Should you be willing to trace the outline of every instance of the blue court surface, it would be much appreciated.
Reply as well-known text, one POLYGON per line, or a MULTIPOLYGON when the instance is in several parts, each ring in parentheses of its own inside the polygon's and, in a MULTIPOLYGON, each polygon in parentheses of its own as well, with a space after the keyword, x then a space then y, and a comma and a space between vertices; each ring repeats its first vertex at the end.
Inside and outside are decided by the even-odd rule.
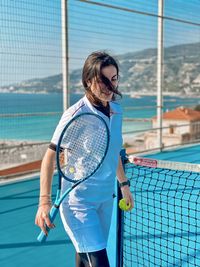
MULTIPOLYGON (((0 186, 0 235, 0 267, 21 267, 26 266, 31 267, 35 266, 40 267, 40 266, 55 267, 71 267, 75 266, 75 251, 71 242, 65 232, 59 216, 55 219, 56 228, 51 231, 47 241, 41 245, 36 239, 40 231, 38 227, 34 224, 34 220, 37 209, 39 192, 39 178, 35 176, 35 178, 23 181, 0 186)), ((115 266, 115 249, 116 223, 115 214, 113 214, 111 233, 109 241, 109 254, 111 266, 115 266)), ((54 177, 53 192, 53 196, 55 199, 56 183, 56 177, 54 177)))
MULTIPOLYGON (((6 184, 0 186, 0 258, 0 267, 19 267, 26 266, 30 267, 34 266, 61 267, 74 267, 75 252, 72 244, 66 235, 60 220, 59 215, 56 219, 56 227, 50 234, 46 243, 41 245, 37 242, 36 238, 39 232, 39 228, 35 226, 34 221, 38 203, 39 187, 39 180, 37 176, 32 179, 6 184)), ((200 145, 197 145, 172 151, 168 151, 151 155, 147 157, 172 161, 200 163, 200 145)), ((116 225, 115 210, 113 214, 112 226, 108 246, 108 251, 111 267, 115 266, 116 253, 115 249, 116 225)), ((55 176, 53 187, 53 193, 55 198, 56 182, 56 178, 55 176)), ((153 255, 154 251, 148 251, 153 255)), ((116 211, 116 201, 115 203, 115 209, 116 211)))

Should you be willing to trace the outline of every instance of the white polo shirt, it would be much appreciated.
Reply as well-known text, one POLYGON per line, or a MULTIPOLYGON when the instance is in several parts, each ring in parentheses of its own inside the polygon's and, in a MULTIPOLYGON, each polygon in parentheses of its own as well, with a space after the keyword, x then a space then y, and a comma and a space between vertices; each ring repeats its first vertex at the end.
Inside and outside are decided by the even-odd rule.
MULTIPOLYGON (((53 135, 51 142, 56 145, 57 145, 60 135, 63 129, 68 122, 75 116, 82 113, 88 112, 97 114, 101 116, 106 122, 109 128, 110 132, 110 142, 107 154, 104 160, 102 165, 95 174, 75 188, 64 201, 69 201, 70 203, 87 202, 102 202, 107 200, 111 198, 114 192, 114 187, 120 151, 122 146, 122 112, 121 107, 118 103, 114 102, 110 102, 110 119, 100 111, 95 108, 89 101, 86 96, 85 96, 76 103, 64 112, 56 129, 53 135)), ((71 183, 64 179, 62 181, 62 191, 64 192, 67 188, 71 187, 71 183)))

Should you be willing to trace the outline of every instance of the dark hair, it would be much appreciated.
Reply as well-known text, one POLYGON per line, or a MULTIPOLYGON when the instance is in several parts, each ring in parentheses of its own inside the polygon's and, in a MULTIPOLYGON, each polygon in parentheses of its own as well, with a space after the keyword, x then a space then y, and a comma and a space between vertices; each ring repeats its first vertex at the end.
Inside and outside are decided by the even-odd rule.
POLYGON ((111 65, 115 67, 117 71, 117 76, 119 76, 119 68, 116 60, 111 56, 105 52, 101 51, 96 51, 98 52, 94 52, 88 56, 83 67, 82 74, 82 83, 86 91, 86 94, 93 103, 97 103, 99 102, 91 91, 89 86, 88 88, 88 81, 92 81, 93 78, 100 79, 106 85, 108 89, 114 93, 113 95, 113 99, 111 100, 116 100, 117 95, 121 97, 122 95, 118 90, 118 88, 115 88, 110 81, 110 80, 105 77, 102 73, 102 68, 106 67, 111 65))

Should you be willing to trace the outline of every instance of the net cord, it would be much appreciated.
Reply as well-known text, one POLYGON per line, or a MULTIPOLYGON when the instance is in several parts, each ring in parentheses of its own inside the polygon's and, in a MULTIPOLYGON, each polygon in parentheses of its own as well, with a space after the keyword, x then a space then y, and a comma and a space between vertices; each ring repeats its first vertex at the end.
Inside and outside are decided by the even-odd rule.
POLYGON ((132 156, 129 156, 128 159, 129 162, 134 164, 136 165, 153 168, 168 169, 178 171, 183 171, 200 173, 200 164, 196 164, 183 162, 175 162, 162 160, 158 160, 149 158, 145 158, 132 156))

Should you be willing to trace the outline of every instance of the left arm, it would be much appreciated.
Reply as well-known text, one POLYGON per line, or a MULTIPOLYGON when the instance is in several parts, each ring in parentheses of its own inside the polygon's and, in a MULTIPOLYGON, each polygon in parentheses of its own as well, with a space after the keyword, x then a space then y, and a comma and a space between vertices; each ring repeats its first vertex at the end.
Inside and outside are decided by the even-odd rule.
MULTIPOLYGON (((123 185, 125 186, 121 186, 121 190, 123 198, 125 198, 127 204, 131 204, 131 206, 129 210, 130 210, 134 207, 134 203, 132 195, 130 191, 130 189, 128 185, 123 185)), ((117 171, 117 176, 119 183, 122 183, 127 181, 128 180, 125 175, 121 159, 121 157, 119 157, 119 161, 117 171)))

